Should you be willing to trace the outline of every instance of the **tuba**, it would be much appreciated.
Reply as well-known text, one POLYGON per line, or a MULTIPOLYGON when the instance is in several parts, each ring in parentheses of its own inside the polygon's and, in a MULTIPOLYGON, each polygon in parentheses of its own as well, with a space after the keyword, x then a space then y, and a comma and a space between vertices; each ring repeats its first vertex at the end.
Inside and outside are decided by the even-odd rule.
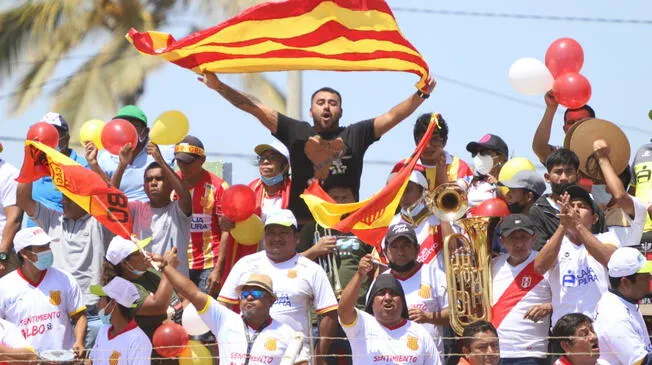
POLYGON ((442 221, 451 222, 458 220, 465 215, 468 208, 468 204, 467 200, 466 191, 463 187, 456 183, 448 183, 439 185, 436 189, 427 192, 425 199, 425 202, 431 212, 442 221))

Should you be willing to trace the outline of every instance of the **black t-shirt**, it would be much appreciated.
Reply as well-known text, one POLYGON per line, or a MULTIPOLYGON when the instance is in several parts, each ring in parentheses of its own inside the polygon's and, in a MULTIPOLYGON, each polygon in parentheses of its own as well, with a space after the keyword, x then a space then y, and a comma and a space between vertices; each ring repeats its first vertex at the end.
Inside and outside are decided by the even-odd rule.
POLYGON ((377 140, 375 133, 372 119, 361 121, 345 127, 339 127, 336 131, 318 134, 309 123, 293 119, 279 113, 277 131, 273 136, 280 140, 289 149, 292 175, 291 193, 289 203, 289 209, 293 212, 297 219, 313 219, 307 207, 299 195, 303 192, 314 175, 314 167, 312 162, 305 153, 305 146, 307 141, 311 136, 320 135, 323 140, 331 140, 341 138, 345 146, 345 150, 340 157, 332 162, 329 171, 329 176, 340 175, 340 180, 353 189, 355 193, 359 195, 360 180, 362 172, 364 155, 368 147, 377 140))

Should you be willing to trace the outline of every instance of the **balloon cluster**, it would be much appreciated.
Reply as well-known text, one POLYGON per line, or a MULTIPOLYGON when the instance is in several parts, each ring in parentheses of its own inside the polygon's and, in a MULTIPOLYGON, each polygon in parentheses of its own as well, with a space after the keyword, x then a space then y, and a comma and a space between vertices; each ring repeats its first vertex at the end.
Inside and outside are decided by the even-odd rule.
POLYGON ((264 232, 264 225, 260 217, 255 214, 256 201, 254 192, 247 185, 233 185, 224 191, 222 198, 222 209, 225 217, 234 222, 235 226, 230 232, 237 242, 244 245, 252 245, 256 244, 263 238, 264 232))
POLYGON ((194 335, 186 325, 186 316, 185 311, 190 309, 192 320, 192 324, 190 328, 196 330, 198 325, 204 326, 207 330, 199 334, 208 333, 208 328, 199 317, 196 310, 192 305, 188 305, 184 310, 183 320, 184 326, 181 326, 173 322, 165 322, 156 329, 152 338, 152 343, 156 351, 160 356, 168 358, 177 357, 180 365, 201 364, 212 364, 212 355, 209 349, 204 346, 201 342, 189 340, 188 334, 194 335))
MULTIPOLYGON (((80 140, 83 144, 87 142, 91 142, 99 149, 105 149, 114 155, 118 155, 121 149, 129 142, 133 148, 138 142, 138 137, 136 129, 131 123, 126 120, 117 118, 105 123, 102 120, 94 119, 86 121, 81 127, 80 132, 80 140)), ((149 135, 152 142, 156 144, 165 145, 171 145, 179 143, 187 134, 189 130, 189 122, 186 116, 180 111, 173 110, 165 112, 158 116, 153 124, 149 135)))
POLYGON ((556 101, 570 109, 582 107, 588 102, 591 96, 591 86, 588 80, 579 73, 584 63, 584 53, 580 44, 572 38, 561 38, 554 41, 548 48, 545 55, 545 64, 534 58, 522 58, 518 60, 509 68, 509 81, 515 89, 523 94, 532 95, 543 94, 551 89, 556 101))

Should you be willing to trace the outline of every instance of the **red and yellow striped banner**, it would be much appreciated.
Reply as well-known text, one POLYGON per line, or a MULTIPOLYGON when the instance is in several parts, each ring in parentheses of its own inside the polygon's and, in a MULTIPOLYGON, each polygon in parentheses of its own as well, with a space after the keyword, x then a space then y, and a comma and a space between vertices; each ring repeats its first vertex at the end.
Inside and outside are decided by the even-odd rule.
POLYGON ((263 3, 248 9, 219 25, 192 34, 178 41, 169 34, 158 32, 138 32, 132 28, 126 37, 141 53, 160 56, 168 61, 201 74, 206 71, 220 73, 243 73, 273 71, 302 70, 371 71, 400 71, 413 73, 421 77, 416 88, 423 89, 429 76, 428 66, 421 55, 403 36, 389 7, 384 0, 283 0, 263 3))

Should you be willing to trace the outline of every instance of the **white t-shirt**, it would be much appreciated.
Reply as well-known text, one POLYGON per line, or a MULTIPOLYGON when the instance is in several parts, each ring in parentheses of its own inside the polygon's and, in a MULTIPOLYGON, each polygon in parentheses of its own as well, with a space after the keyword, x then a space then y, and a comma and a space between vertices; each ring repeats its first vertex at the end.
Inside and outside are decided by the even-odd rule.
MULTIPOLYGON (((441 224, 440 220, 434 215, 430 215, 420 220, 413 226, 420 246, 432 235, 441 230, 440 224, 441 224)), ((439 253, 430 262, 434 267, 440 271, 445 272, 443 242, 434 242, 440 247, 433 246, 432 250, 439 249, 439 253)), ((400 213, 394 216, 390 224, 390 226, 401 222, 410 224, 412 223, 405 220, 400 213)), ((420 251, 416 261, 423 262, 422 258, 428 256, 429 252, 420 251)), ((383 246, 385 239, 383 237, 383 246)))
POLYGON ((419 365, 423 364, 434 365, 442 364, 439 353, 430 334, 422 325, 406 320, 396 328, 388 328, 382 325, 370 314, 356 309, 356 320, 350 324, 345 324, 340 321, 343 329, 350 343, 352 351, 352 361, 354 365, 367 365, 412 364, 419 365))
POLYGON ((5 161, 0 158, 0 232, 2 232, 6 223, 5 207, 16 205, 16 193, 17 183, 15 180, 18 176, 19 172, 16 167, 5 161))
POLYGON ((646 325, 637 305, 629 302, 609 291, 602 296, 597 306, 596 316, 593 326, 598 336, 601 358, 611 365, 623 364, 627 365, 636 363, 646 356, 648 352, 652 352, 652 347, 646 325))
POLYGON ((70 318, 85 309, 83 298, 80 288, 74 278, 69 274, 52 267, 46 271, 40 282, 36 283, 31 283, 24 277, 19 269, 9 273, 0 279, 0 317, 12 322, 21 329, 23 336, 39 354, 42 350, 58 350, 63 349, 70 350, 74 343, 74 327, 70 318))
POLYGON ((0 344, 8 347, 14 349, 32 349, 32 348, 22 335, 20 329, 12 323, 3 319, 0 319, 0 344))
MULTIPOLYGON (((206 307, 199 311, 199 315, 216 337, 219 349, 220 363, 225 364, 244 364, 247 353, 247 338, 244 321, 239 315, 218 303, 213 298, 209 298, 206 307)), ((257 331, 246 325, 249 338, 253 343, 251 348, 249 364, 253 365, 258 364, 279 365, 296 332, 290 327, 272 318, 270 323, 256 335, 257 331)), ((295 363, 309 360, 304 346, 302 352, 295 358, 295 363)))
POLYGON ((639 245, 641 240, 647 216, 647 206, 639 199, 632 196, 634 211, 634 220, 621 208, 609 208, 605 209, 605 225, 607 225, 608 231, 613 232, 619 239, 622 246, 630 246, 639 245))
MULTIPOLYGON (((423 264, 420 270, 409 277, 404 278, 388 269, 385 273, 391 273, 400 283, 403 289, 408 309, 417 308, 425 312, 439 312, 448 307, 447 283, 445 273, 431 265, 423 264)), ((433 339, 440 354, 443 354, 443 344, 442 337, 444 334, 444 330, 443 326, 431 324, 421 324, 429 333, 433 339)), ((374 287, 372 282, 371 287, 374 287)))
POLYGON ((310 311, 313 307, 318 315, 337 309, 337 301, 327 276, 323 269, 316 263, 298 254, 285 262, 277 263, 270 260, 264 250, 242 258, 235 264, 228 276, 220 292, 218 300, 231 304, 239 303, 235 288, 246 281, 252 273, 263 273, 271 277, 275 294, 278 298, 271 308, 270 313, 271 317, 283 324, 289 325, 292 329, 303 333, 307 338, 311 338, 310 311))
POLYGON ((103 325, 98 331, 94 346, 90 354, 90 358, 93 362, 93 365, 147 365, 151 364, 152 345, 148 337, 138 326, 133 319, 123 331, 115 336, 110 336, 109 331, 112 325, 103 325))
POLYGON ((143 239, 152 237, 152 241, 149 245, 145 247, 146 251, 162 255, 173 247, 177 247, 177 252, 180 264, 178 268, 179 272, 188 277, 189 273, 188 260, 188 247, 190 240, 192 215, 189 216, 184 213, 179 206, 179 201, 172 201, 166 207, 160 208, 152 208, 149 203, 140 201, 129 202, 129 209, 133 219, 133 233, 135 233, 138 239, 143 239))
POLYGON ((271 198, 263 197, 261 205, 261 218, 264 223, 266 218, 269 213, 274 211, 283 209, 282 204, 282 199, 280 195, 271 198))
MULTIPOLYGON (((577 245, 571 242, 567 237, 563 237, 556 263, 548 273, 548 277, 552 292, 552 301, 553 309, 551 325, 553 326, 559 318, 565 314, 579 312, 593 318, 595 314, 595 308, 602 295, 608 288, 608 278, 606 268, 590 255, 584 245, 577 245)), ((595 235, 602 243, 619 246, 619 242, 616 236, 610 232, 595 235)))
POLYGON ((483 202, 489 199, 495 198, 497 195, 497 186, 493 184, 486 181, 477 181, 469 186, 467 193, 467 200, 470 207, 475 207, 479 205, 483 202))
MULTIPOLYGON (((546 356, 548 343, 547 339, 550 326, 550 316, 538 322, 523 318, 525 314, 532 306, 551 302, 552 296, 549 282, 545 277, 533 287, 529 286, 533 279, 531 276, 525 275, 518 284, 521 290, 528 290, 526 294, 514 305, 500 323, 497 329, 500 342, 500 348, 501 358, 539 357, 543 358, 546 356)), ((494 306, 505 292, 512 284, 521 271, 534 260, 538 252, 533 250, 529 257, 523 262, 515 266, 508 263, 509 254, 503 254, 493 259, 492 264, 492 306, 494 306)))

